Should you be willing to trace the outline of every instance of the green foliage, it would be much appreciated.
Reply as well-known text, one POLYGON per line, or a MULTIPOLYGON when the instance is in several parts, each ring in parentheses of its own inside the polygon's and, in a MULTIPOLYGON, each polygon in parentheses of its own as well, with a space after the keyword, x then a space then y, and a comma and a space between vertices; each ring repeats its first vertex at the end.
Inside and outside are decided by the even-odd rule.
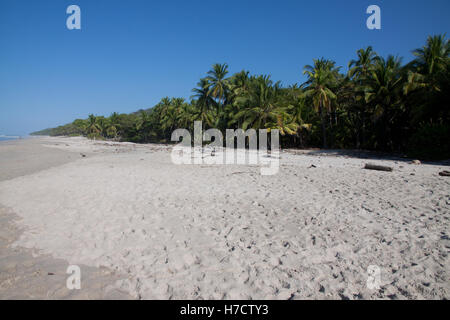
POLYGON ((283 87, 280 82, 274 82, 267 75, 252 75, 245 70, 229 76, 228 64, 214 64, 193 90, 192 100, 164 97, 155 107, 130 114, 113 113, 108 117, 91 115, 86 119, 78 119, 67 125, 40 131, 33 134, 57 136, 62 135, 72 136, 80 135, 95 139, 109 139, 142 143, 155 142, 170 142, 172 132, 179 127, 192 131, 194 121, 202 121, 203 129, 218 128, 225 133, 225 129, 280 129, 282 147, 305 147, 362 148, 376 150, 406 152, 413 157, 434 159, 449 158, 450 88, 450 45, 444 34, 428 38, 425 46, 412 52, 416 58, 406 65, 401 65, 401 59, 391 56, 385 58, 378 56, 372 47, 358 50, 356 59, 350 61, 348 74, 342 74, 335 62, 323 58, 314 60, 312 65, 304 66, 304 73, 308 80, 300 86, 283 87))

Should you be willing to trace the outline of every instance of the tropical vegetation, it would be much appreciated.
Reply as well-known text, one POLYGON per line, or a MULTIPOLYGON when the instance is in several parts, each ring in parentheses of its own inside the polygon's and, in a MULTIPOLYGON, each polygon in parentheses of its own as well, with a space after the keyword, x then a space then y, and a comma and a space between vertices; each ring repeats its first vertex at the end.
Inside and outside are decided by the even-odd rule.
POLYGON ((203 129, 217 128, 223 131, 227 129, 279 129, 282 147, 295 147, 352 148, 406 153, 411 156, 426 159, 437 159, 450 158, 450 41, 443 35, 429 36, 423 47, 413 51, 414 59, 410 63, 402 64, 402 59, 394 56, 381 57, 370 47, 356 51, 356 58, 349 62, 347 74, 333 61, 323 58, 314 60, 313 64, 304 66, 305 82, 287 87, 265 75, 252 75, 246 70, 230 75, 228 64, 214 64, 193 90, 190 99, 164 97, 155 107, 130 114, 113 113, 109 117, 89 115, 88 119, 78 119, 66 125, 33 133, 49 135, 81 135, 96 139, 107 139, 145 143, 169 143, 172 131, 178 128, 193 130, 193 121, 202 121, 203 129))

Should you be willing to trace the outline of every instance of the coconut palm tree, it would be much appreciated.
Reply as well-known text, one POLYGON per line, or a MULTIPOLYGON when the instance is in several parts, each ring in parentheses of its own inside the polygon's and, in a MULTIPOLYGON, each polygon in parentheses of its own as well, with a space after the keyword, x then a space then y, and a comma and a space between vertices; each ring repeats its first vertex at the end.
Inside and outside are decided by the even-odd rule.
POLYGON ((347 106, 355 112, 355 117, 351 116, 354 123, 358 123, 360 128, 357 131, 357 147, 360 147, 361 142, 364 146, 366 137, 366 121, 368 110, 366 110, 366 104, 364 100, 367 80, 369 74, 373 68, 374 64, 378 57, 371 46, 370 46, 365 49, 361 49, 357 51, 358 60, 351 60, 348 65, 349 69, 347 76, 347 78, 353 80, 350 82, 345 79, 343 80, 343 84, 339 89, 339 93, 349 93, 347 89, 351 88, 351 95, 350 99, 354 100, 352 106, 347 106))
POLYGON ((109 118, 108 117, 107 122, 106 135, 110 138, 116 139, 118 137, 120 128, 120 118, 118 113, 114 112, 113 112, 109 118))
POLYGON ((91 138, 97 138, 101 133, 101 128, 98 122, 97 117, 92 114, 89 114, 88 119, 88 126, 87 124, 88 136, 91 138))
POLYGON ((209 89, 210 85, 210 84, 206 78, 202 78, 197 84, 197 88, 191 89, 194 94, 190 97, 197 100, 197 107, 199 107, 206 110, 211 110, 214 106, 216 103, 209 89))
POLYGON ((142 142, 148 142, 150 137, 154 135, 152 129, 152 118, 150 113, 144 110, 141 110, 137 119, 136 124, 136 130, 138 134, 139 138, 142 142))
POLYGON ((437 76, 441 73, 447 73, 450 63, 450 41, 445 39, 445 35, 437 35, 439 36, 428 37, 427 41, 427 45, 413 51, 413 55, 416 57, 407 67, 410 69, 408 75, 408 81, 405 86, 404 91, 408 93, 419 88, 427 88, 432 91, 440 91, 437 82, 437 76))
POLYGON ((442 120, 449 117, 448 106, 450 102, 449 92, 450 80, 450 41, 445 39, 445 35, 429 36, 426 45, 412 52, 416 58, 406 67, 409 69, 407 79, 404 88, 404 93, 410 95, 410 104, 412 104, 412 120, 415 125, 420 121, 435 120, 442 120))
POLYGON ((349 69, 348 74, 350 78, 355 77, 359 80, 365 79, 371 70, 375 61, 377 58, 377 54, 372 50, 374 49, 370 46, 365 49, 361 49, 357 51, 358 60, 351 60, 348 65, 349 69))
POLYGON ((450 41, 447 39, 445 39, 445 35, 429 36, 427 40, 427 45, 421 48, 414 50, 413 54, 416 58, 412 64, 415 70, 422 74, 427 75, 433 75, 439 72, 446 71, 450 63, 449 59, 450 51, 450 41))
POLYGON ((169 105, 163 105, 160 121, 161 127, 165 133, 166 137, 170 137, 173 130, 177 127, 179 114, 183 104, 185 102, 183 98, 172 98, 169 105))
POLYGON ((77 119, 73 121, 73 125, 78 129, 76 129, 78 134, 83 135, 83 136, 88 134, 88 121, 84 119, 77 119))
POLYGON ((257 129, 264 128, 268 128, 272 126, 276 123, 281 111, 277 102, 280 92, 280 82, 273 84, 269 76, 260 76, 250 78, 250 88, 247 92, 237 97, 234 102, 234 105, 237 109, 229 124, 238 123, 243 130, 250 128, 257 129))
POLYGON ((387 59, 381 58, 383 57, 378 58, 368 80, 368 88, 366 92, 365 99, 367 103, 374 103, 375 108, 374 111, 376 117, 381 116, 391 106, 397 103, 399 91, 398 90, 402 80, 401 67, 401 59, 390 55, 387 59))
POLYGON ((184 128, 189 129, 191 128, 193 123, 193 122, 198 119, 195 119, 195 113, 196 111, 194 105, 191 104, 186 102, 183 102, 179 108, 177 114, 177 124, 178 128, 184 128))
POLYGON ((338 74, 339 68, 335 66, 335 61, 328 60, 321 58, 323 59, 314 59, 314 66, 309 65, 305 66, 303 74, 307 74, 308 80, 301 86, 306 88, 305 93, 305 97, 308 97, 312 98, 314 107, 321 117, 323 142, 323 148, 327 147, 325 119, 325 111, 329 111, 331 107, 331 102, 336 99, 336 95, 330 88, 335 84, 338 74))
POLYGON ((223 107, 223 104, 227 95, 228 87, 228 79, 225 77, 228 73, 228 64, 214 64, 211 70, 207 72, 208 76, 206 79, 209 84, 209 94, 215 99, 217 99, 220 108, 223 107))
POLYGON ((235 74, 231 77, 229 79, 229 86, 228 95, 226 98, 226 104, 232 104, 234 99, 238 96, 241 95, 245 94, 249 89, 250 80, 249 73, 248 71, 243 70, 240 72, 235 74))
POLYGON ((372 109, 373 118, 374 122, 378 123, 379 130, 377 138, 381 147, 385 149, 392 147, 391 143, 392 141, 390 137, 395 117, 402 106, 401 91, 403 84, 402 82, 404 78, 402 72, 401 63, 401 59, 391 55, 386 59, 381 57, 377 59, 373 69, 369 75, 365 98, 366 103, 370 105, 372 109))
POLYGON ((279 130, 280 134, 284 136, 285 135, 296 135, 300 127, 300 126, 295 120, 293 116, 289 112, 289 108, 278 107, 273 110, 273 117, 269 117, 265 125, 265 128, 272 130, 276 129, 279 130))

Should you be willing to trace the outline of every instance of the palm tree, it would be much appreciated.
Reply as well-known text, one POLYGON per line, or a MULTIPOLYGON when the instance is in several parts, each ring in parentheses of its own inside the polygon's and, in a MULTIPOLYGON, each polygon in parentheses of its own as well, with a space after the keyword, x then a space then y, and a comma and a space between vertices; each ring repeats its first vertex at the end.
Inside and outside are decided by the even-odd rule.
POLYGON ((87 135, 88 127, 88 121, 83 119, 77 119, 73 121, 73 125, 77 128, 77 133, 83 135, 87 135))
POLYGON ((250 128, 256 129, 265 128, 275 128, 280 125, 282 134, 286 132, 290 134, 296 129, 290 124, 286 124, 287 117, 286 110, 281 108, 277 102, 280 94, 280 82, 273 84, 269 76, 260 76, 250 78, 250 89, 245 93, 237 97, 234 102, 234 105, 237 109, 229 124, 238 123, 243 130, 250 128))
POLYGON ((167 107, 171 105, 171 99, 169 97, 165 97, 161 99, 160 104, 163 107, 167 107))
POLYGON ((298 123, 296 122, 294 118, 289 112, 289 108, 277 107, 273 112, 274 116, 269 118, 269 119, 265 125, 265 128, 272 130, 275 129, 279 130, 280 134, 284 136, 285 134, 292 135, 296 135, 300 127, 298 123))
POLYGON ((375 115, 379 117, 391 106, 397 102, 396 100, 398 93, 399 86, 401 83, 402 78, 401 69, 401 59, 391 55, 386 59, 379 57, 376 62, 368 80, 368 88, 366 92, 365 99, 367 103, 375 103, 375 115))
POLYGON ((450 41, 445 39, 445 35, 429 36, 427 40, 427 45, 422 48, 414 50, 413 55, 417 58, 413 61, 413 65, 416 70, 422 74, 427 75, 432 75, 438 72, 446 71, 450 63, 449 59, 450 51, 450 41))
POLYGON ((179 128, 183 128, 190 129, 193 123, 193 122, 198 119, 195 119, 195 111, 196 111, 193 105, 189 103, 185 102, 183 102, 181 106, 179 108, 177 115, 177 125, 179 128))
POLYGON ((97 117, 92 114, 89 114, 88 119, 88 127, 87 125, 88 134, 91 138, 95 138, 99 136, 101 133, 101 128, 99 124, 98 125, 97 117))
POLYGON ((215 64, 212 66, 212 70, 208 71, 208 76, 206 79, 209 83, 209 92, 213 98, 218 100, 219 107, 223 107, 223 103, 227 95, 228 87, 228 79, 224 77, 228 74, 228 64, 215 64))
POLYGON ((428 37, 427 41, 427 45, 421 48, 414 50, 413 54, 416 58, 407 66, 410 70, 408 74, 408 81, 404 89, 406 94, 418 88, 427 88, 433 91, 440 91, 439 87, 436 86, 436 76, 440 73, 447 72, 450 64, 449 54, 450 56, 450 41, 445 39, 445 35, 437 35, 439 36, 428 37))
POLYGON ((327 148, 326 130, 324 108, 328 111, 331 107, 331 101, 336 99, 336 95, 330 88, 335 84, 339 69, 335 65, 334 61, 322 59, 314 59, 314 66, 309 65, 305 66, 303 74, 307 74, 308 80, 301 86, 306 86, 305 97, 312 97, 314 107, 321 117, 323 142, 323 147, 327 148))
POLYGON ((360 128, 357 132, 357 147, 360 147, 360 142, 365 145, 367 111, 365 101, 364 101, 367 79, 374 66, 374 64, 378 57, 371 46, 370 46, 365 49, 361 49, 357 51, 358 60, 351 60, 348 65, 349 69, 347 77, 353 80, 354 85, 346 80, 343 81, 344 86, 340 86, 340 91, 344 91, 344 87, 348 88, 351 87, 351 98, 355 100, 354 106, 350 106, 356 114, 357 119, 352 117, 355 123, 359 123, 360 128), (362 141, 360 141, 360 137, 362 141))
POLYGON ((357 51, 358 59, 350 61, 348 66, 349 70, 348 74, 350 78, 355 77, 359 80, 365 79, 372 68, 374 63, 377 58, 377 54, 372 50, 374 49, 370 46, 365 49, 361 49, 357 51))
POLYGON ((161 127, 165 133, 167 137, 169 137, 178 124, 178 116, 182 106, 184 102, 185 102, 183 98, 172 98, 169 105, 163 105, 163 109, 162 109, 160 121, 161 127))
POLYGON ((287 108, 290 115, 291 113, 292 117, 292 121, 296 123, 298 127, 298 131, 297 134, 301 139, 301 131, 303 130, 307 130, 307 131, 311 130, 312 124, 305 121, 306 105, 306 103, 305 96, 302 94, 291 101, 287 108))
POLYGON ((365 97, 365 101, 372 107, 372 111, 375 122, 378 122, 381 126, 377 140, 381 141, 381 147, 386 148, 391 147, 391 131, 396 114, 398 109, 402 107, 402 100, 400 96, 401 92, 403 76, 402 77, 401 59, 391 55, 386 59, 381 57, 377 59, 368 79, 368 84, 365 97))
POLYGON ((226 99, 229 104, 233 104, 232 103, 235 97, 245 94, 249 89, 250 80, 249 73, 248 71, 243 70, 240 72, 235 74, 231 77, 229 79, 229 88, 228 95, 226 99))
POLYGON ((191 90, 195 94, 190 97, 197 99, 197 106, 207 110, 209 110, 213 107, 215 103, 214 98, 213 98, 209 89, 210 84, 206 78, 204 78, 199 81, 197 85, 198 87, 191 90))
POLYGON ((106 133, 108 137, 115 139, 116 139, 119 134, 120 127, 120 123, 119 114, 115 112, 113 112, 109 118, 107 120, 108 125, 106 129, 106 133))
POLYGON ((445 39, 445 35, 428 37, 426 46, 412 51, 416 58, 406 67, 409 69, 407 82, 404 87, 404 93, 410 95, 411 104, 413 105, 413 116, 412 120, 415 125, 420 121, 434 119, 436 120, 448 118, 449 113, 446 107, 449 103, 450 63, 450 41, 445 39))
POLYGON ((137 118, 136 125, 136 130, 138 134, 140 140, 144 142, 148 142, 151 134, 151 117, 149 113, 143 110, 142 109, 139 113, 139 117, 137 118))

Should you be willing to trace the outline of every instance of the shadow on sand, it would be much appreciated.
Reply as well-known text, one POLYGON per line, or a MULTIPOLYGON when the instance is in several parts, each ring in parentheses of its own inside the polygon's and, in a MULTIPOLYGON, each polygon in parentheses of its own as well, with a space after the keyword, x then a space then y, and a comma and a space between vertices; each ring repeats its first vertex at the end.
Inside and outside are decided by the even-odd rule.
MULTIPOLYGON (((373 151, 361 150, 330 149, 284 149, 284 151, 290 153, 299 155, 320 156, 328 156, 350 158, 355 158, 371 160, 387 160, 407 163, 411 163, 415 159, 409 158, 401 154, 389 153, 373 151)), ((450 166, 450 158, 449 160, 433 161, 421 161, 422 164, 441 166, 450 166)))

